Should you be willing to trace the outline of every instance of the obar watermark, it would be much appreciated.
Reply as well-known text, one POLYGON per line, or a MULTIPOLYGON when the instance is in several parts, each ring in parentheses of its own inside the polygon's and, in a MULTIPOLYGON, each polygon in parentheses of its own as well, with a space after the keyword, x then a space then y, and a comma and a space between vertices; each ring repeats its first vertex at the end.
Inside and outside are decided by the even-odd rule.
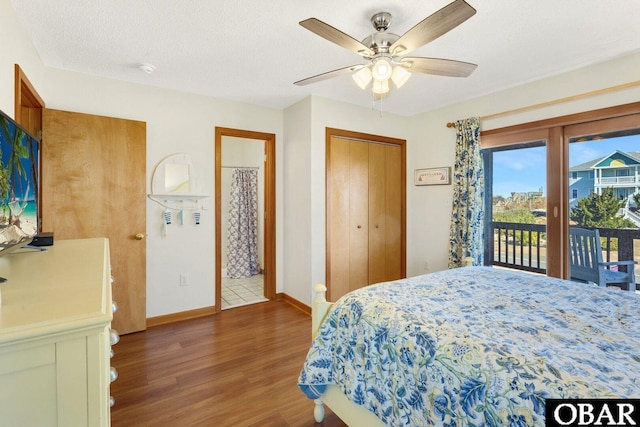
POLYGON ((546 399, 546 427, 575 426, 640 426, 640 399, 546 399))

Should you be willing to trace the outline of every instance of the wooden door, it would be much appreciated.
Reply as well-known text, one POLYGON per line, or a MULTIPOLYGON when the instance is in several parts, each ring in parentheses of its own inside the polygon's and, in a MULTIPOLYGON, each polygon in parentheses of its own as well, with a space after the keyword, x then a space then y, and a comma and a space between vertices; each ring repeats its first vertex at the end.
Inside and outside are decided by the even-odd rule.
POLYGON ((121 334, 129 333, 146 329, 146 244, 144 240, 136 240, 136 234, 144 235, 146 227, 146 126, 143 122, 55 110, 45 109, 43 117, 42 168, 42 230, 54 232, 55 240, 105 237, 109 238, 112 274, 115 279, 113 286, 113 298, 119 306, 111 325, 121 334))
POLYGON ((344 236, 349 236, 350 230, 350 194, 348 190, 350 186, 350 148, 349 141, 333 136, 329 141, 327 152, 328 156, 327 161, 330 177, 327 182, 327 232, 328 236, 327 243, 327 252, 328 270, 327 279, 330 285, 329 290, 329 299, 333 300, 349 291, 350 271, 350 247, 344 236))
POLYGON ((369 284, 369 240, 368 242, 369 218, 368 206, 369 182, 368 142, 340 140, 340 143, 347 143, 349 147, 349 176, 350 180, 348 189, 349 199, 349 230, 348 234, 349 258, 349 291, 365 286, 369 284))
POLYGON ((327 278, 330 299, 334 300, 350 291, 373 283, 398 279, 405 276, 404 191, 404 145, 400 144, 361 140, 333 135, 328 138, 327 146, 327 278))
POLYGON ((402 173, 401 148, 396 145, 369 143, 369 187, 368 210, 369 214, 368 269, 368 284, 399 279, 403 277, 401 257, 401 227, 402 203, 401 199, 402 173))
POLYGON ((404 161, 401 147, 396 145, 388 145, 384 144, 385 172, 384 203, 384 243, 385 275, 383 279, 375 282, 396 280, 405 277, 404 252, 404 236, 403 232, 404 224, 404 190, 405 186, 404 173, 404 161))

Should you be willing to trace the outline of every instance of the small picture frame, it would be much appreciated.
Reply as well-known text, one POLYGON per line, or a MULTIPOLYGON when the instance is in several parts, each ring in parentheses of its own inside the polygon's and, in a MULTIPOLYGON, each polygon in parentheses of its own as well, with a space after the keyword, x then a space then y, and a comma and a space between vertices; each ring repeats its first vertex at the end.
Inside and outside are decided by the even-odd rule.
POLYGON ((416 186, 433 185, 447 185, 451 184, 451 167, 439 167, 437 168, 416 169, 414 175, 414 183, 416 186))

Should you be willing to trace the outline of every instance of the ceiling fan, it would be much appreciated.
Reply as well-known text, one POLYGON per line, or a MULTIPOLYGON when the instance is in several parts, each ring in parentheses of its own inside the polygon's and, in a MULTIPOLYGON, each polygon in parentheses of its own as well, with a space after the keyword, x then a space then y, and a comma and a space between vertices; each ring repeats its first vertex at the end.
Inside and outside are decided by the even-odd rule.
POLYGON ((477 68, 476 64, 447 59, 402 56, 436 39, 459 25, 475 14, 476 10, 463 0, 456 0, 424 19, 401 36, 387 32, 391 19, 391 14, 387 12, 378 12, 371 17, 371 22, 376 31, 361 42, 341 31, 315 18, 310 18, 300 22, 301 26, 322 37, 369 60, 368 64, 357 64, 323 73, 294 82, 298 85, 306 85, 342 75, 352 73, 353 80, 364 90, 373 79, 372 90, 374 96, 381 97, 389 93, 389 79, 399 88, 408 80, 412 72, 455 77, 467 77, 477 68))

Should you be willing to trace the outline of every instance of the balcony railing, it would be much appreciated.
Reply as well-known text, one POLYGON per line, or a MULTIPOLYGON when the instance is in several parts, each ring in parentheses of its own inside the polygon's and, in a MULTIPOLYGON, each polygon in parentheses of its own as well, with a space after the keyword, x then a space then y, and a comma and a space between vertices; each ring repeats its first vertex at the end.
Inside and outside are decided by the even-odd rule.
POLYGON ((488 239, 489 247, 485 247, 485 264, 488 260, 491 266, 493 265, 539 273, 546 273, 546 226, 538 224, 529 224, 498 222, 492 222, 493 239, 488 239))
POLYGON ((595 184, 601 186, 629 185, 638 184, 640 180, 633 176, 620 176, 618 177, 607 177, 595 178, 595 184))
MULTIPOLYGON (((546 226, 539 224, 529 224, 498 222, 491 222, 493 239, 487 239, 484 256, 485 264, 545 274, 546 270, 546 226)), ((600 235, 603 240, 603 261, 632 260, 637 260, 640 255, 640 229, 617 229, 599 228, 600 235)), ((636 282, 640 277, 640 265, 636 265, 636 282)))

